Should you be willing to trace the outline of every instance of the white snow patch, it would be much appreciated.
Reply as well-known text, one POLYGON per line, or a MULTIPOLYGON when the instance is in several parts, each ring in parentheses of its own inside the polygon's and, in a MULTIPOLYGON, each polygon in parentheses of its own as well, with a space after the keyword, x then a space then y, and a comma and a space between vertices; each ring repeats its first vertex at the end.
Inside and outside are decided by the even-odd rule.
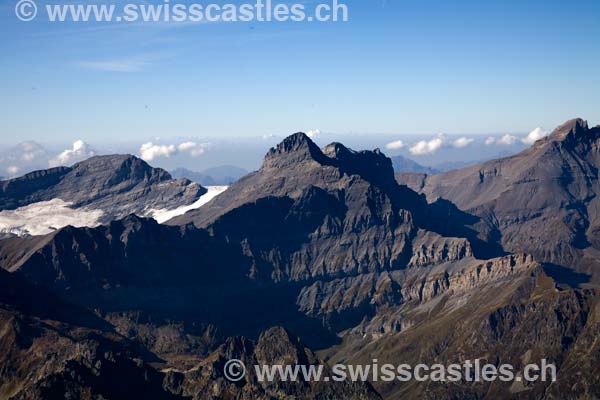
POLYGON ((177 216, 182 215, 191 210, 200 208, 218 195, 224 192, 229 186, 207 186, 208 191, 195 202, 189 205, 176 208, 171 210, 165 209, 155 210, 157 209, 150 210, 146 215, 153 218, 159 223, 163 223, 177 216))
POLYGON ((95 210, 83 208, 75 209, 69 207, 72 203, 66 202, 60 199, 51 199, 53 200, 33 203, 13 210, 6 210, 0 211, 0 232, 5 233, 12 233, 20 236, 27 235, 42 235, 50 233, 65 226, 70 225, 77 227, 92 227, 100 225, 99 220, 104 213, 102 210, 95 210))
MULTIPOLYGON (((69 208, 73 204, 56 198, 49 201, 38 202, 12 210, 0 210, 0 233, 11 233, 19 236, 32 235, 45 235, 69 225, 77 227, 95 227, 100 225, 100 219, 105 213, 101 209, 78 208, 69 208)), ((188 211, 199 208, 227 189, 227 186, 208 186, 208 191, 195 202, 189 205, 172 209, 150 210, 146 216, 156 219, 159 223, 163 223, 174 217, 182 215, 188 211)))

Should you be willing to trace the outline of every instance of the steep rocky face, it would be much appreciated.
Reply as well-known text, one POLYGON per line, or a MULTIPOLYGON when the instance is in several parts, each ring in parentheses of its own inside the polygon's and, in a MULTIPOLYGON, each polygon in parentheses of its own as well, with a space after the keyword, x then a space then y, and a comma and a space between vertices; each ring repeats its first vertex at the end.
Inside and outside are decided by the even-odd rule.
POLYGON ((349 331, 362 337, 366 334, 379 335, 390 332, 399 332, 412 323, 405 315, 406 308, 413 307, 447 296, 459 297, 489 285, 500 286, 514 279, 520 279, 525 274, 542 270, 541 264, 535 262, 531 256, 521 255, 515 256, 511 255, 483 262, 471 258, 465 259, 458 263, 441 263, 423 270, 415 269, 367 274, 333 280, 326 282, 318 281, 311 285, 303 288, 298 297, 297 302, 300 310, 308 315, 324 319, 338 331, 349 329, 348 320, 357 325, 349 331), (352 316, 361 318, 358 320, 352 320, 352 316), (369 320, 363 320, 365 315, 369 316, 369 320), (346 325, 336 326, 341 323, 346 325))
MULTIPOLYGON (((154 220, 130 215, 125 219, 95 228, 81 228, 67 227, 40 240, 19 240, 25 246, 31 246, 22 258, 17 257, 9 258, 10 266, 6 265, 9 271, 15 272, 32 282, 57 289, 83 290, 118 285, 149 286, 159 283, 164 286, 181 283, 182 276, 187 278, 202 276, 206 279, 215 277, 221 272, 217 269, 213 270, 194 260, 196 252, 212 246, 216 254, 225 250, 223 242, 212 240, 206 232, 192 227, 168 227, 160 225, 154 220), (165 270, 165 265, 170 265, 169 269, 165 270)), ((11 239, 5 243, 9 248, 5 251, 11 255, 11 239)), ((225 273, 230 279, 236 274, 232 269, 225 273)), ((204 262, 215 262, 211 259, 204 262)))
POLYGON ((476 229, 481 230, 496 231, 498 240, 507 251, 514 252, 524 251, 533 254, 540 260, 570 267, 578 266, 587 272, 593 272, 591 266, 597 259, 596 253, 600 242, 597 237, 600 224, 598 170, 600 159, 600 127, 589 128, 587 123, 579 118, 567 122, 559 127, 549 136, 536 142, 531 148, 515 156, 492 161, 460 170, 432 176, 398 175, 398 181, 426 194, 429 200, 442 197, 454 203, 461 209, 482 218, 476 229))
POLYGON ((60 199, 71 209, 96 210, 101 211, 97 219, 97 223, 106 223, 112 220, 123 218, 132 213, 146 215, 151 209, 172 209, 193 203, 207 191, 204 187, 185 179, 174 180, 165 170, 150 167, 147 163, 133 156, 126 155, 95 156, 70 167, 61 167, 29 173, 22 177, 0 182, 0 210, 12 210, 22 207, 60 199))

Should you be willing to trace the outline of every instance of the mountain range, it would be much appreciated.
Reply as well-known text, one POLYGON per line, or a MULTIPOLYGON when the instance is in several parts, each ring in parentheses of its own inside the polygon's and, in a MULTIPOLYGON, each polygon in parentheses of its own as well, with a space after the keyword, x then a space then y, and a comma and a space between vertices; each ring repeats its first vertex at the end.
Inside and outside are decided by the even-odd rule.
POLYGON ((511 398, 596 398, 600 396, 600 302, 594 279, 597 267, 595 197, 600 127, 589 128, 583 120, 572 120, 516 156, 441 174, 395 174, 392 160, 379 151, 354 151, 337 142, 320 148, 304 133, 292 134, 267 153, 260 169, 239 179, 211 201, 160 224, 119 203, 156 206, 153 185, 169 187, 158 198, 170 208, 199 199, 204 189, 187 181, 173 181, 167 173, 130 159, 135 168, 91 158, 104 177, 136 176, 136 185, 123 184, 123 179, 84 179, 87 198, 71 183, 92 167, 43 171, 26 185, 11 183, 2 198, 3 207, 20 207, 58 197, 75 205, 113 204, 111 216, 101 226, 65 227, 44 235, 0 239, 0 344, 3 356, 0 372, 0 398, 127 398, 128 387, 146 398, 240 399, 511 398), (451 385, 433 382, 309 383, 260 383, 250 374, 239 383, 228 382, 223 376, 223 364, 232 357, 252 363, 333 364, 409 363, 446 364, 481 358, 493 363, 511 363, 520 371, 525 364, 546 358, 558 366, 557 382, 458 382, 451 385))
POLYGON ((397 178, 399 182, 427 195, 430 201, 441 198, 451 201, 462 210, 478 217, 478 222, 472 227, 490 240, 497 242, 508 252, 525 252, 533 255, 541 261, 575 269, 584 274, 595 275, 599 258, 600 242, 598 237, 600 230, 598 167, 600 163, 600 127, 590 128, 585 120, 573 119, 556 128, 550 135, 538 141, 530 148, 514 156, 491 161, 463 169, 436 175, 399 174, 397 178))

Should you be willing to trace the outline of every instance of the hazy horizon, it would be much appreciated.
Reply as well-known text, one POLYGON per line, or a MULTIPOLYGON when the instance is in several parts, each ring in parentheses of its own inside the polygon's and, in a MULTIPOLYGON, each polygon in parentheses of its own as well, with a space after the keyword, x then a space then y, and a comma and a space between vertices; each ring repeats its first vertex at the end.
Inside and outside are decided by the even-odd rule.
MULTIPOLYGON (((122 154, 131 154, 143 159, 153 166, 171 170, 182 168, 198 171, 218 166, 229 165, 240 167, 250 171, 259 168, 265 153, 289 135, 266 135, 259 137, 178 137, 164 138, 150 137, 145 140, 95 141, 78 140, 72 143, 64 141, 24 141, 0 144, 0 176, 9 177, 19 176, 30 171, 60 165, 71 165, 93 155, 122 154)), ((444 164, 478 162, 514 154, 528 147, 533 140, 550 133, 551 129, 537 128, 528 133, 512 134, 508 133, 486 134, 446 134, 442 133, 425 135, 409 134, 400 135, 388 134, 338 134, 316 131, 308 131, 308 135, 321 147, 333 142, 339 142, 354 150, 371 150, 378 148, 390 157, 399 155, 425 166, 435 167, 444 164)))

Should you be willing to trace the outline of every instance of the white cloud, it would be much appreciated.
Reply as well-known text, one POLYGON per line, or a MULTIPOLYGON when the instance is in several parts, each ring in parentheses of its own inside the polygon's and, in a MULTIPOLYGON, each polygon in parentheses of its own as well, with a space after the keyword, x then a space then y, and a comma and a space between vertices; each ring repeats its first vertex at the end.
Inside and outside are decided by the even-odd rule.
POLYGON ((76 140, 73 144, 71 149, 67 149, 62 152, 54 158, 49 161, 50 167, 69 165, 95 155, 96 153, 89 145, 81 140, 76 140))
POLYGON ((199 144, 195 142, 189 141, 180 144, 176 147, 179 151, 185 153, 185 152, 189 153, 192 157, 196 157, 204 153, 207 148, 209 147, 209 143, 201 143, 199 144))
POLYGON ((140 148, 140 157, 146 161, 151 161, 159 157, 170 157, 177 154, 188 154, 193 157, 201 156, 210 147, 210 143, 197 143, 192 141, 188 141, 176 145, 172 144, 168 145, 161 145, 150 142, 142 144, 140 148))
POLYGON ((475 140, 472 138, 462 137, 457 139, 453 142, 453 146, 456 148, 463 148, 467 146, 473 142, 475 140))
POLYGON ((10 176, 14 176, 19 172, 20 168, 17 166, 9 166, 6 170, 6 171, 10 176))
POLYGON ((175 145, 156 145, 151 142, 141 144, 140 151, 140 155, 143 160, 147 161, 151 161, 158 157, 169 157, 177 153, 177 149, 175 145))
POLYGON ((194 142, 188 141, 190 142, 185 142, 178 145, 178 150, 181 151, 185 151, 190 150, 196 147, 198 145, 194 142))
POLYGON ((499 145, 511 145, 515 144, 518 140, 519 139, 515 136, 508 134, 506 134, 498 138, 490 136, 484 141, 487 146, 496 144, 499 145))
POLYGON ((445 136, 441 135, 436 138, 432 139, 428 141, 426 140, 422 140, 413 145, 409 150, 411 154, 416 155, 420 155, 433 154, 443 146, 445 138, 445 136))
POLYGON ((512 145, 516 143, 518 139, 517 137, 509 134, 506 134, 501 137, 501 138, 497 140, 497 143, 501 145, 512 145))
POLYGON ((309 138, 313 139, 317 137, 321 133, 319 129, 314 129, 316 130, 309 130, 306 134, 309 138))
POLYGON ((394 150, 401 149, 406 146, 405 145, 402 140, 397 140, 386 144, 385 146, 387 149, 394 150))
POLYGON ((531 145, 532 144, 538 140, 548 135, 550 133, 546 131, 544 131, 541 127, 537 127, 526 136, 522 141, 525 144, 531 145))

